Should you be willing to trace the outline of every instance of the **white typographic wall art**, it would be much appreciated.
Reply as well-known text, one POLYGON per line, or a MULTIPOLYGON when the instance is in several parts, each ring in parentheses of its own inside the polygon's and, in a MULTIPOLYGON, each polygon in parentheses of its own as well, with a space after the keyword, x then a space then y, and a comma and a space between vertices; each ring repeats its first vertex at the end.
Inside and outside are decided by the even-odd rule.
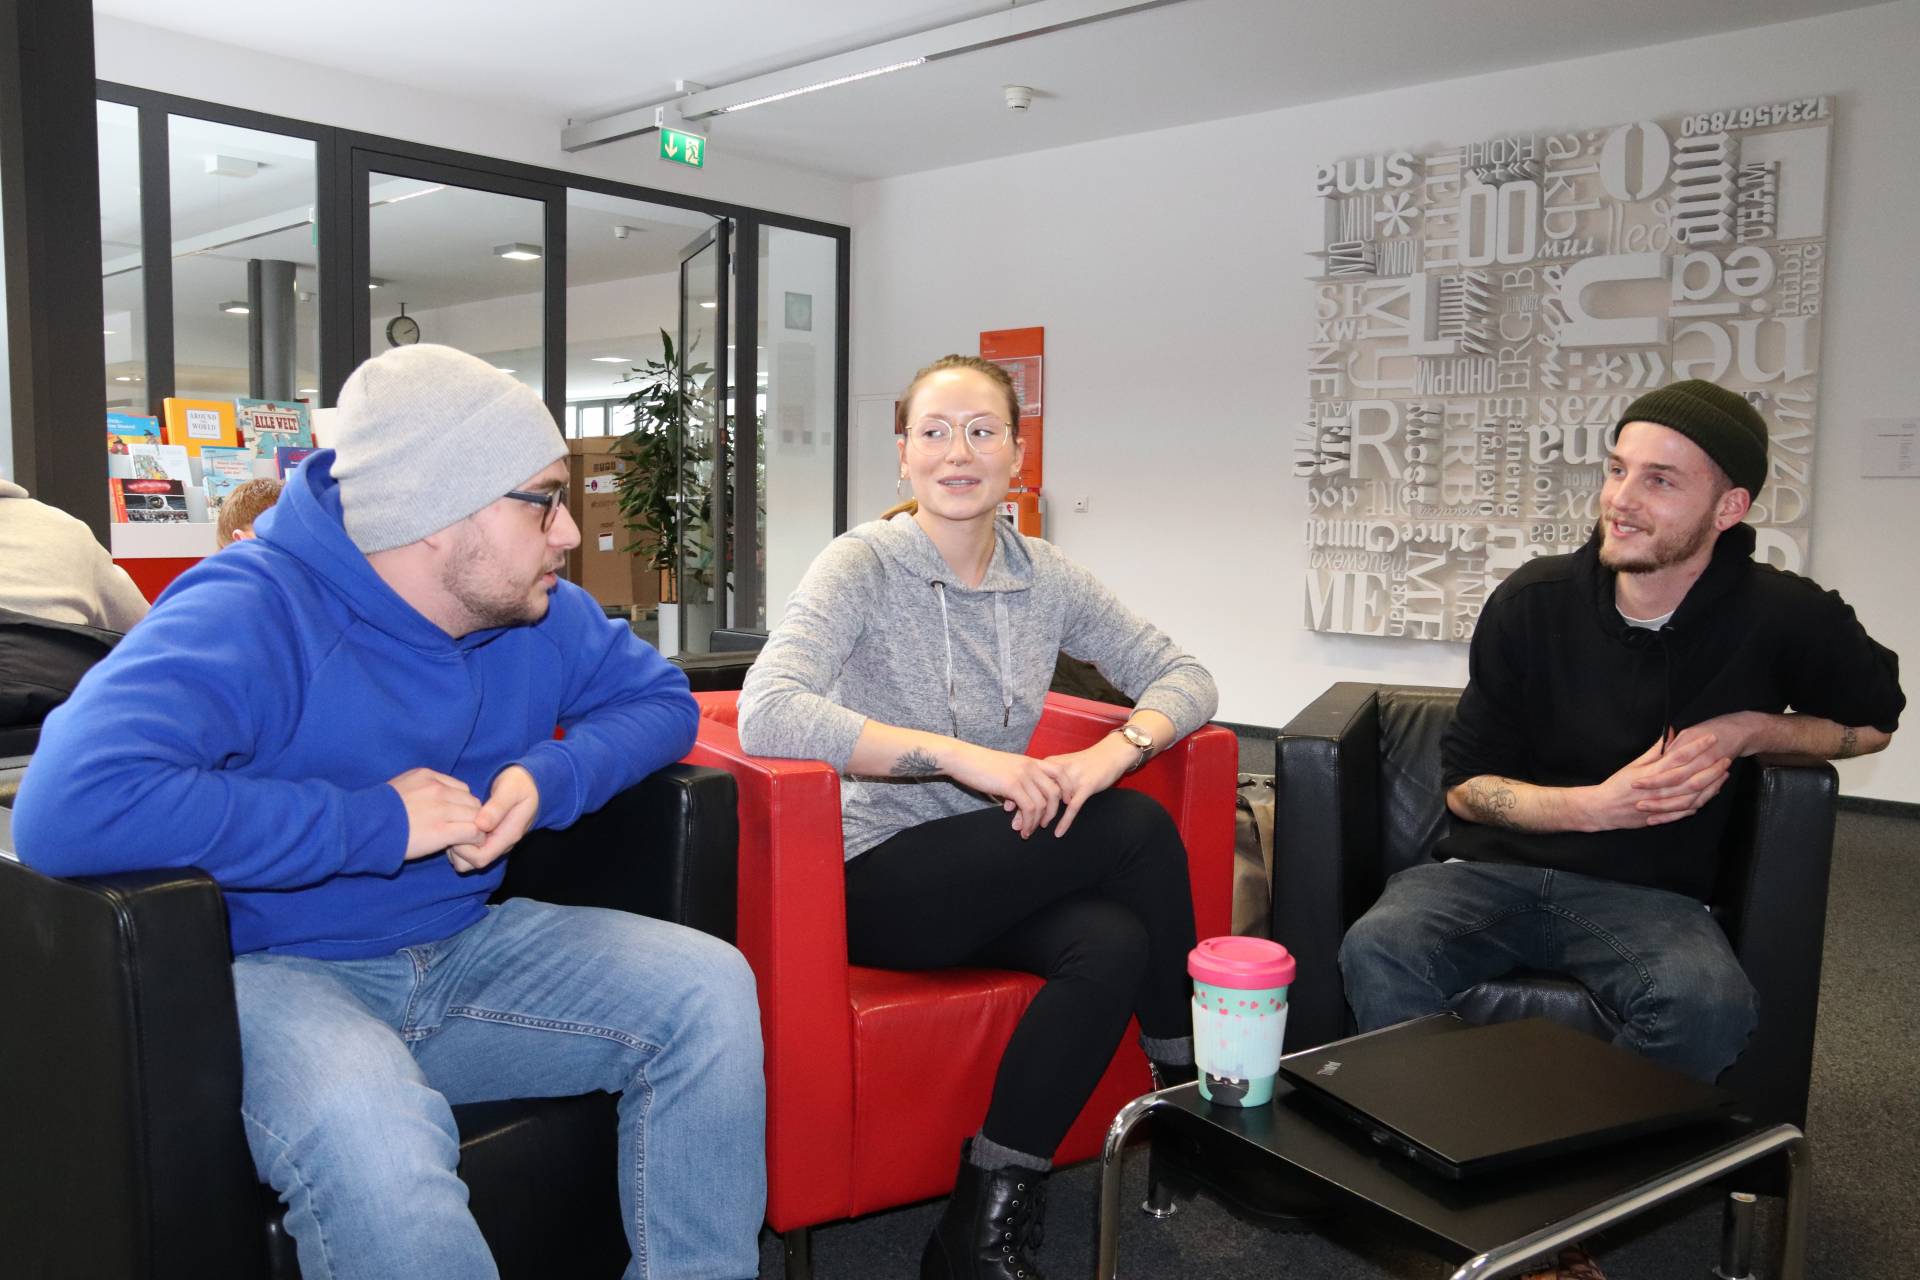
POLYGON ((1770 476, 1750 515, 1764 561, 1801 572, 1807 561, 1825 254, 1828 160, 1834 116, 1829 97, 1765 103, 1598 129, 1491 137, 1454 147, 1350 157, 1319 166, 1314 182, 1327 216, 1308 365, 1309 417, 1297 430, 1293 471, 1308 483, 1306 626, 1322 631, 1448 641, 1468 641, 1488 592, 1529 557, 1575 550, 1594 530, 1610 429, 1636 395, 1684 378, 1705 378, 1746 395, 1770 423, 1770 476))

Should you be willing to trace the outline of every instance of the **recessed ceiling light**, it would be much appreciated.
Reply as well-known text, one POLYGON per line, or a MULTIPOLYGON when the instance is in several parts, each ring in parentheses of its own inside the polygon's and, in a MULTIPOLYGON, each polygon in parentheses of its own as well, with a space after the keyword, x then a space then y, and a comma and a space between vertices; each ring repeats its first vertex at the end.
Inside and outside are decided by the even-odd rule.
POLYGON ((118 331, 107 329, 103 329, 103 336, 115 336, 118 331))
POLYGON ((594 362, 617 364, 627 364, 631 363, 629 358, 622 356, 602 356, 590 358, 594 362))
POLYGON ((540 246, 519 242, 497 245, 492 250, 495 255, 504 259, 519 261, 532 261, 539 260, 541 256, 540 246))
POLYGON ((718 306, 716 301, 703 301, 699 304, 702 309, 714 309, 718 306))
POLYGON ((496 366, 495 368, 499 371, 506 374, 513 374, 517 373, 517 370, 496 366))
POLYGON ((319 394, 318 389, 312 388, 301 388, 296 391, 297 395, 305 396, 310 395, 315 395, 319 394))
POLYGON ((408 192, 403 194, 372 202, 372 206, 388 205, 401 202, 440 191, 446 188, 442 185, 432 185, 419 190, 408 192))
POLYGON ((235 300, 222 302, 217 305, 219 310, 225 313, 235 315, 250 315, 250 309, 247 302, 235 300))
POLYGON ((382 287, 388 282, 379 278, 369 278, 367 286, 369 290, 374 290, 382 287))
POLYGON ((122 375, 114 377, 116 382, 128 383, 133 381, 133 377, 122 375))

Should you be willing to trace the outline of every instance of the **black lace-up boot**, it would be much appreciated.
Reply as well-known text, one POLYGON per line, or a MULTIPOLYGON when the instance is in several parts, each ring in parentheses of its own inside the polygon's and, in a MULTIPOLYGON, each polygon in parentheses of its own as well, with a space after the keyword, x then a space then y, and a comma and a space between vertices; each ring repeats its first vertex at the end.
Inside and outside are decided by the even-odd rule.
POLYGON ((971 1140, 963 1145, 957 1185, 923 1252, 920 1280, 1045 1280, 1030 1256, 1043 1239, 1044 1173, 1016 1166, 987 1171, 970 1162, 971 1140))

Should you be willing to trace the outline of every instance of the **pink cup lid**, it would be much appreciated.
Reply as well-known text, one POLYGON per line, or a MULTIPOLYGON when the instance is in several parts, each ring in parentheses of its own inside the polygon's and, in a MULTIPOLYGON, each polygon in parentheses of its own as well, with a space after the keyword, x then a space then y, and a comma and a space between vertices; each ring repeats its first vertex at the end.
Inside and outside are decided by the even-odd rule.
POLYGON ((1292 985, 1297 963, 1284 946, 1266 939, 1238 936, 1221 936, 1201 941, 1188 955, 1188 969, 1191 977, 1210 984, 1237 989, 1263 989, 1292 985))

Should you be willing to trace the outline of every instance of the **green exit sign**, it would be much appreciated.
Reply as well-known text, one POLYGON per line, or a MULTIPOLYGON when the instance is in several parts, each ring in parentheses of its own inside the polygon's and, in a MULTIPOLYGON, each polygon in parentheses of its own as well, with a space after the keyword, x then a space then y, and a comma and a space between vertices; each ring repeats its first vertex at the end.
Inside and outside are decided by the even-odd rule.
POLYGON ((662 127, 660 131, 660 157, 665 160, 696 168, 703 167, 706 149, 706 139, 700 136, 662 127))

